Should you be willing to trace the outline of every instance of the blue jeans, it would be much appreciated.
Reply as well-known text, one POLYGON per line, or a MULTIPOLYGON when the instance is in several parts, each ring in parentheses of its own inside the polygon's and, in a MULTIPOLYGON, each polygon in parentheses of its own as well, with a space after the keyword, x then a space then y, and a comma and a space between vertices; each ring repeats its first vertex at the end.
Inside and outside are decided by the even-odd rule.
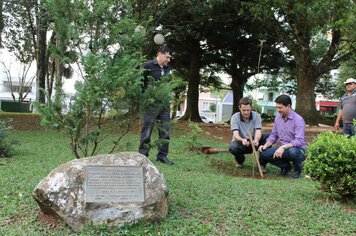
POLYGON ((151 135, 155 124, 157 124, 159 139, 157 146, 158 150, 157 158, 162 158, 167 157, 169 149, 170 133, 170 112, 166 110, 161 110, 157 108, 152 108, 154 109, 149 109, 144 113, 141 131, 141 136, 139 148, 139 152, 147 157, 152 146, 151 141, 151 135))
POLYGON ((270 163, 281 168, 289 168, 291 167, 291 161, 293 165, 293 170, 297 171, 301 171, 303 166, 302 162, 305 160, 305 150, 301 148, 295 147, 290 148, 284 151, 283 155, 282 153, 282 158, 273 158, 275 151, 279 148, 275 147, 271 147, 260 153, 259 158, 259 160, 261 165, 266 166, 267 163, 270 163))
POLYGON ((353 124, 354 123, 343 123, 343 133, 349 136, 354 136, 355 134, 355 128, 353 124))
MULTIPOLYGON (((251 145, 247 146, 245 146, 240 142, 236 140, 233 140, 229 148, 230 153, 234 155, 235 161, 240 164, 244 163, 245 159, 245 158, 244 154, 248 154, 253 152, 252 147, 251 145)), ((263 145, 266 143, 266 139, 267 139, 270 133, 265 133, 267 134, 262 134, 259 144, 259 145, 263 145)))

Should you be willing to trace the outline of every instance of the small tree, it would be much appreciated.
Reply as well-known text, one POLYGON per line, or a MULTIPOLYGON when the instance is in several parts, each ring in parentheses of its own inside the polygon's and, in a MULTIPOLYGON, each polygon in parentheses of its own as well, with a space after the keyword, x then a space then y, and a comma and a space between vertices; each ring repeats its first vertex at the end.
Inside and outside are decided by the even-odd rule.
POLYGON ((14 149, 14 145, 18 144, 18 142, 13 140, 9 140, 8 137, 8 132, 12 129, 11 122, 12 124, 12 120, 10 119, 6 120, 0 120, 0 157, 10 157, 13 155, 14 149))
MULTIPOLYGON (((83 70, 83 82, 76 85, 76 92, 69 105, 67 114, 63 114, 62 110, 66 106, 65 99, 69 99, 58 89, 54 100, 49 98, 48 106, 36 104, 37 108, 42 116, 42 124, 54 128, 65 128, 70 138, 70 143, 72 151, 76 158, 94 155, 100 151, 99 147, 108 136, 102 131, 107 128, 116 131, 116 136, 112 141, 113 145, 107 152, 111 153, 116 149, 119 142, 130 130, 137 121, 142 93, 141 87, 142 73, 141 66, 144 59, 140 51, 145 38, 143 34, 135 33, 136 24, 124 15, 129 13, 122 10, 122 3, 108 0, 100 3, 100 8, 94 2, 89 6, 81 2, 77 2, 78 6, 72 8, 81 10, 75 17, 72 24, 66 25, 68 33, 74 42, 72 51, 76 51, 83 70), (114 128, 112 123, 108 127, 105 115, 108 110, 117 110, 113 118, 115 123, 114 128)), ((52 11, 57 10, 53 7, 52 11)))
POLYGON ((172 117, 170 118, 174 119, 176 117, 177 111, 177 107, 183 102, 184 102, 187 86, 187 82, 180 78, 181 77, 173 76, 174 86, 173 93, 172 108, 173 106, 172 117))
POLYGON ((27 64, 23 63, 21 63, 21 69, 19 70, 20 74, 18 76, 17 84, 14 80, 11 71, 11 64, 6 66, 5 62, 1 61, 0 62, 3 67, 3 71, 6 75, 7 81, 8 82, 4 85, 10 89, 10 90, 13 101, 16 102, 16 94, 18 94, 17 102, 23 102, 31 91, 33 82, 35 78, 34 76, 30 77, 28 75, 31 65, 31 63, 27 64))

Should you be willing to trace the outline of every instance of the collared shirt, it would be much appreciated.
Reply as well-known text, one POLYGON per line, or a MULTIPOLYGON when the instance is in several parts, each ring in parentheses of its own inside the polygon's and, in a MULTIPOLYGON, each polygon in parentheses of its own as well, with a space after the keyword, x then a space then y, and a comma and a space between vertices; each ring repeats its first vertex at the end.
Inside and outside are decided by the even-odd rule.
POLYGON ((280 113, 275 118, 274 124, 272 128, 272 132, 266 141, 273 143, 272 144, 276 143, 278 138, 282 145, 291 143, 295 147, 300 147, 304 149, 306 148, 306 143, 304 138, 305 128, 305 122, 303 118, 298 114, 292 110, 285 119, 280 113))
POLYGON ((356 90, 354 90, 349 96, 348 93, 346 93, 341 97, 341 101, 342 117, 343 123, 352 123, 353 119, 356 119, 356 90))
POLYGON ((234 114, 231 118, 230 122, 232 131, 239 131, 240 138, 249 139, 248 132, 249 130, 254 138, 255 134, 255 130, 263 129, 262 128, 262 124, 261 117, 257 112, 251 111, 250 116, 248 121, 244 121, 241 113, 239 112, 234 114))
POLYGON ((143 66, 144 70, 143 74, 144 78, 143 88, 146 89, 148 84, 148 76, 152 76, 157 82, 162 76, 172 74, 170 66, 166 65, 165 65, 162 67, 159 65, 156 59, 152 59, 154 60, 147 61, 143 66))

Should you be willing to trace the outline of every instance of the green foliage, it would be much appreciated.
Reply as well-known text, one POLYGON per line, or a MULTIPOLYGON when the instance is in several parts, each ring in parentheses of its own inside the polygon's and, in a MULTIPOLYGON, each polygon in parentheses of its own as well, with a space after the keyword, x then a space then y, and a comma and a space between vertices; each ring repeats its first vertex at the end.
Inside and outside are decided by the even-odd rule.
POLYGON ((274 119, 274 117, 272 116, 270 116, 266 113, 262 113, 261 116, 262 121, 273 121, 274 119))
POLYGON ((336 84, 336 82, 332 80, 330 73, 328 73, 323 75, 318 78, 317 84, 315 88, 315 92, 323 94, 325 97, 331 99, 336 97, 335 94, 335 90, 329 88, 335 88, 336 84))
POLYGON ((169 110, 170 104, 171 99, 172 101, 172 90, 173 90, 175 86, 175 82, 176 81, 172 80, 171 75, 161 76, 160 80, 156 81, 153 77, 149 76, 148 78, 149 82, 147 87, 142 95, 141 104, 142 109, 145 110, 152 108, 164 109, 169 110))
POLYGON ((202 134, 203 130, 199 127, 198 123, 190 122, 189 123, 189 127, 191 130, 188 134, 184 136, 186 144, 188 148, 188 150, 196 150, 196 149, 201 147, 202 146, 200 142, 199 141, 200 135, 202 134))
POLYGON ((320 182, 323 189, 327 191, 340 194, 342 196, 349 198, 356 198, 356 180, 355 176, 356 164, 355 160, 356 154, 356 137, 349 138, 345 135, 338 134, 330 132, 323 132, 308 146, 307 155, 307 160, 305 167, 306 174, 307 174, 312 178, 320 182))
POLYGON ((211 103, 210 105, 210 109, 209 107, 210 111, 215 112, 216 112, 216 104, 215 103, 211 103))
POLYGON ((177 110, 177 107, 182 103, 183 103, 185 98, 187 86, 187 81, 185 81, 179 76, 174 73, 172 77, 173 77, 174 86, 173 91, 173 98, 171 102, 173 107, 172 112, 172 118, 175 118, 177 110))
POLYGON ((337 82, 336 83, 335 87, 333 87, 333 91, 335 95, 335 98, 339 98, 338 99, 344 95, 345 93, 345 86, 344 82, 349 78, 354 78, 356 74, 356 58, 354 57, 351 58, 351 59, 341 64, 339 71, 340 72, 338 77, 339 77, 337 82))
POLYGON ((252 110, 255 111, 260 114, 262 110, 262 107, 259 105, 258 104, 256 100, 254 99, 253 98, 251 95, 248 96, 252 102, 252 110))
MULTIPOLYGON (((143 35, 135 32, 136 23, 125 17, 123 12, 119 13, 118 7, 122 6, 116 2, 108 0, 99 5, 87 6, 82 2, 76 2, 79 12, 73 24, 66 25, 66 32, 71 33, 73 51, 76 51, 84 70, 82 81, 75 85, 76 92, 74 96, 70 98, 70 103, 65 114, 63 114, 66 98, 61 90, 56 91, 55 99, 48 98, 48 106, 37 104, 37 108, 42 116, 42 124, 54 128, 63 128, 67 131, 72 151, 76 158, 94 155, 100 151, 101 142, 108 136, 103 133, 103 129, 110 129, 117 132, 117 137, 112 140, 112 148, 105 151, 110 153, 114 151, 120 141, 137 121, 142 95, 141 87, 142 73, 141 66, 144 60, 141 51, 141 46, 145 40, 143 35), (107 111, 112 109, 117 111, 114 116, 115 126, 107 127, 105 116, 107 111)), ((56 7, 52 7, 52 12, 55 16, 56 7)), ((66 60, 65 54, 61 59, 66 60)), ((60 23, 62 19, 57 19, 60 23)))
POLYGON ((8 137, 8 132, 13 129, 11 125, 12 121, 11 119, 3 120, 2 118, 0 121, 0 157, 11 157, 14 153, 14 145, 18 144, 18 142, 13 140, 9 140, 8 137))

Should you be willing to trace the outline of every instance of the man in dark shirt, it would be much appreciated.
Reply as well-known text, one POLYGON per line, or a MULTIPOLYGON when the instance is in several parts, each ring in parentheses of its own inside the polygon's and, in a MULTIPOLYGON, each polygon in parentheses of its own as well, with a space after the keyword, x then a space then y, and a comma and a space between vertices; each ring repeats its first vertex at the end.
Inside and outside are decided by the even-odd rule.
MULTIPOLYGON (((151 146, 151 136, 153 128, 156 122, 158 127, 159 137, 158 152, 157 157, 157 161, 170 165, 174 163, 167 158, 169 149, 170 131, 170 113, 169 104, 160 104, 160 102, 156 102, 144 110, 143 119, 141 131, 141 138, 139 148, 139 152, 144 155, 148 157, 151 146)), ((148 61, 144 64, 144 76, 143 87, 145 91, 150 84, 149 76, 153 77, 154 81, 159 81, 162 76, 171 76, 171 69, 168 65, 171 59, 172 55, 171 50, 163 44, 158 50, 155 59, 148 61)))

